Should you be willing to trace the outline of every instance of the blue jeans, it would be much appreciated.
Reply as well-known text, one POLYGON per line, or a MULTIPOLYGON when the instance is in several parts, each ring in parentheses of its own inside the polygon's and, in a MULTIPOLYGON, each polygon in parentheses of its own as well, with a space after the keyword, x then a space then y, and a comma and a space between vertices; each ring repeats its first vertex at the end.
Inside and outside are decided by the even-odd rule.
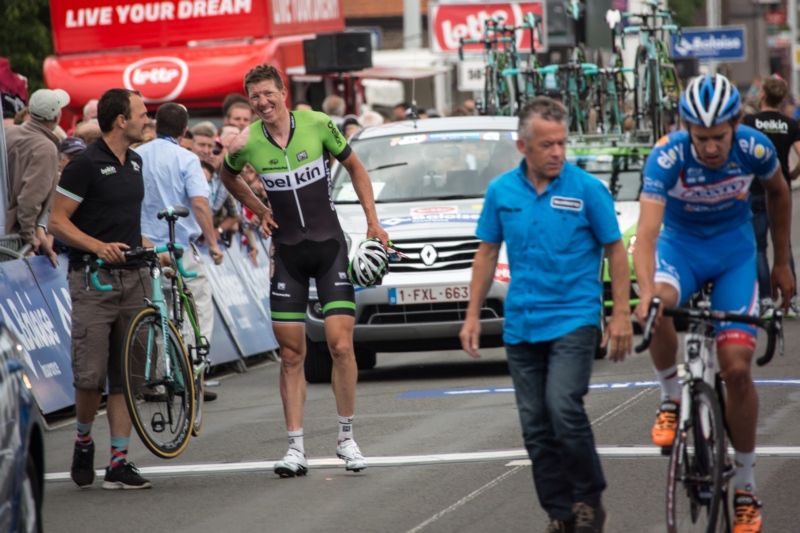
POLYGON ((583 398, 588 391, 595 349, 600 333, 597 327, 586 325, 552 341, 506 345, 508 363, 515 390, 525 447, 533 464, 533 481, 541 505, 552 520, 568 520, 573 517, 572 506, 578 501, 597 507, 606 484, 595 445, 591 426, 583 405, 583 398))
MULTIPOLYGON (((753 196, 751 205, 752 209, 752 223, 755 235, 757 250, 757 272, 759 287, 759 298, 762 299, 771 297, 771 278, 767 252, 768 248, 768 240, 769 222, 765 197, 753 196)), ((796 280, 795 265, 790 242, 790 265, 792 273, 796 280)))
POLYGON ((755 235, 757 251, 756 261, 757 269, 757 277, 759 285, 759 298, 762 299, 771 297, 771 287, 770 272, 767 254, 768 244, 768 232, 769 226, 765 198, 753 197, 752 210, 752 223, 755 235))

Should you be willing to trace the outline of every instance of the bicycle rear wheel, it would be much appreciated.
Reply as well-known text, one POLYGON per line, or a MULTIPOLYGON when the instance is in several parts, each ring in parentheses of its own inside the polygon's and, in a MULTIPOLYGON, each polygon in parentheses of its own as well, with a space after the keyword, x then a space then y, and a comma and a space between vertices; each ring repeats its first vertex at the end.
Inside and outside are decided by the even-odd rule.
POLYGON ((189 441, 195 410, 195 391, 192 369, 179 333, 172 321, 168 322, 168 333, 163 330, 160 313, 155 308, 145 308, 137 314, 131 323, 126 338, 124 357, 124 392, 132 423, 143 444, 158 457, 168 459, 176 457, 184 451, 189 441), (168 346, 169 358, 164 346, 168 346))
MULTIPOLYGON (((195 413, 191 432, 193 437, 199 436, 203 423, 204 392, 205 382, 205 373, 206 367, 204 363, 208 354, 208 344, 205 337, 198 338, 193 330, 194 346, 189 351, 191 352, 189 357, 192 369, 195 397, 195 413)), ((199 320, 197 309, 192 293, 188 290, 187 301, 188 307, 187 311, 190 313, 190 317, 184 317, 191 322, 193 320, 196 325, 199 320)), ((186 339, 184 335, 184 345, 186 345, 186 339)), ((193 325, 190 329, 194 330, 193 325)))
POLYGON ((696 381, 693 386, 690 427, 679 431, 672 449, 667 479, 666 507, 667 533, 702 532, 712 533, 725 530, 726 520, 720 520, 720 511, 726 504, 727 493, 724 472, 727 464, 726 436, 722 412, 715 392, 706 382, 696 381))

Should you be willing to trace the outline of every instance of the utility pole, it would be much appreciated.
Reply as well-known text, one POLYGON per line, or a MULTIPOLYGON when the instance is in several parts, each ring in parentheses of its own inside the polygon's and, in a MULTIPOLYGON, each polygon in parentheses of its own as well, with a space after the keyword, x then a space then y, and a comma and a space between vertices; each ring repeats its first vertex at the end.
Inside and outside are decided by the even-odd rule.
POLYGON ((421 11, 421 7, 420 0, 403 0, 403 48, 421 48, 422 44, 421 11))
MULTIPOLYGON (((706 24, 709 29, 719 27, 721 24, 721 4, 720 0, 706 0, 706 24)), ((709 61, 707 64, 709 73, 716 73, 717 69, 717 61, 709 61)))

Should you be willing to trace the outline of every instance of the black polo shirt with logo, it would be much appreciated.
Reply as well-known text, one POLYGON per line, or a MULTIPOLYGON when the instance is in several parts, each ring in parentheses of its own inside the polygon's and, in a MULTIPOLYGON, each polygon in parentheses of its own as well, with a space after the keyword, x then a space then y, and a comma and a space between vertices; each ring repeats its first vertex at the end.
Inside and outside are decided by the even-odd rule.
MULTIPOLYGON (((141 157, 131 149, 127 149, 125 165, 121 163, 101 137, 70 162, 63 171, 57 188, 58 192, 80 203, 70 219, 79 230, 102 242, 120 242, 132 247, 141 246, 141 206, 144 196, 144 186, 141 157)), ((70 268, 77 268, 85 264, 84 257, 87 251, 69 247, 70 268)))
MULTIPOLYGON (((785 179, 790 182, 788 163, 789 152, 795 142, 800 141, 800 127, 795 120, 781 113, 774 111, 764 111, 751 115, 746 115, 742 120, 743 124, 753 127, 768 136, 775 146, 778 159, 785 179)), ((764 195, 764 189, 759 180, 753 180, 750 192, 754 195, 764 195)))

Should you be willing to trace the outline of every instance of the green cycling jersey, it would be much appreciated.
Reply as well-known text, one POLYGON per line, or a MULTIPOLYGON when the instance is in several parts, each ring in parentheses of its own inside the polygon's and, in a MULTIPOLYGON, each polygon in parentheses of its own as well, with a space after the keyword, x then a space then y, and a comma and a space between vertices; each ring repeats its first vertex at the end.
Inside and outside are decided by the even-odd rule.
POLYGON ((342 162, 351 154, 351 149, 333 121, 324 113, 313 111, 291 111, 290 116, 290 132, 287 144, 284 148, 276 143, 260 119, 249 126, 247 141, 241 149, 227 155, 224 163, 227 169, 234 174, 238 174, 248 162, 253 166, 263 183, 278 227, 273 233, 274 242, 285 244, 295 244, 304 240, 323 241, 341 235, 341 229, 330 193, 330 154, 342 162))

